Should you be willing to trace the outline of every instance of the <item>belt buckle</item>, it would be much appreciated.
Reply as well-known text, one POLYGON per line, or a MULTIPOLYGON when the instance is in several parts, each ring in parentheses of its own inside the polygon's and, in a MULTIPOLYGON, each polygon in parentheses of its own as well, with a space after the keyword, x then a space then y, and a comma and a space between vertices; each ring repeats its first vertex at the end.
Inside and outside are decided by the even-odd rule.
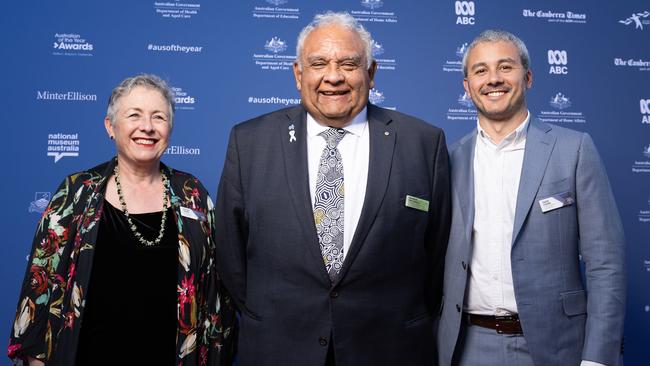
POLYGON ((518 323, 519 321, 514 316, 508 315, 504 315, 506 316, 495 316, 495 329, 498 334, 504 334, 505 331, 502 329, 502 325, 505 326, 505 323, 510 323, 514 322, 518 323))

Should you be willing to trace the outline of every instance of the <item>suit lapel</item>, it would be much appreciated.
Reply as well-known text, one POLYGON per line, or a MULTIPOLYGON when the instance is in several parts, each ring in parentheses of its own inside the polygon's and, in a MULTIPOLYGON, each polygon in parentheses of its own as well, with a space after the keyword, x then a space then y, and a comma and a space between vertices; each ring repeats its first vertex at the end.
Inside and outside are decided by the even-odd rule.
POLYGON ((385 196, 389 180, 396 137, 396 131, 391 125, 392 119, 384 114, 381 109, 369 104, 368 109, 369 153, 367 186, 362 211, 348 252, 345 256, 344 264, 335 281, 335 286, 344 277, 360 250, 385 196))
POLYGON ((545 172, 547 164, 555 143, 555 137, 548 133, 552 129, 548 125, 540 123, 531 117, 530 124, 527 133, 525 150, 517 199, 513 231, 512 245, 514 245, 521 229, 524 221, 530 210, 545 172))
POLYGON ((306 116, 306 111, 301 107, 288 110, 286 123, 282 123, 278 125, 284 157, 287 185, 292 204, 297 216, 297 220, 301 225, 306 244, 324 278, 329 282, 329 277, 324 264, 316 231, 309 187, 306 116), (295 140, 290 137, 295 135, 295 140), (290 131, 296 131, 292 135, 290 131))
POLYGON ((452 186, 459 203, 462 219, 463 217, 464 230, 467 241, 471 243, 474 215, 474 175, 473 166, 476 142, 477 135, 476 130, 471 134, 466 136, 462 139, 458 148, 452 154, 451 162, 452 180, 452 186))

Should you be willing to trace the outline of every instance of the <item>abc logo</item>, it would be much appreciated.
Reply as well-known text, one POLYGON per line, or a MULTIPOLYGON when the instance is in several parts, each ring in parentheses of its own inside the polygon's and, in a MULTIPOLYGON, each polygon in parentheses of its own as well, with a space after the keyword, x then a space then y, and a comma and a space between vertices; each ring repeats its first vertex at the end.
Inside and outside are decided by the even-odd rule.
POLYGON ((640 111, 643 116, 642 117, 642 124, 650 124, 650 99, 640 99, 640 111))
POLYGON ((549 70, 549 74, 564 74, 564 75, 568 74, 568 70, 567 65, 568 61, 567 52, 564 50, 548 50, 547 57, 548 55, 548 61, 549 65, 551 65, 549 70))
POLYGON ((455 1, 455 13, 457 16, 456 24, 467 25, 475 25, 475 20, 473 16, 475 15, 475 5, 473 1, 455 1))

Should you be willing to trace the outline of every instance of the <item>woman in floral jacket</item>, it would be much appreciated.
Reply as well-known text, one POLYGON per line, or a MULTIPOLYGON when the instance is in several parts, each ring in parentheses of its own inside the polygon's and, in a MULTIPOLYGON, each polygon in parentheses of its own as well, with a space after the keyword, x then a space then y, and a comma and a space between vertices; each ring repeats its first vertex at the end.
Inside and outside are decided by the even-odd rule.
POLYGON ((105 123, 110 138, 116 140, 117 157, 92 169, 68 176, 58 188, 38 225, 11 335, 8 354, 15 364, 44 365, 135 364, 154 365, 231 365, 235 312, 217 274, 214 254, 212 201, 201 183, 193 176, 167 167, 159 161, 166 148, 173 121, 173 95, 165 82, 152 75, 139 75, 125 80, 113 90, 105 123))

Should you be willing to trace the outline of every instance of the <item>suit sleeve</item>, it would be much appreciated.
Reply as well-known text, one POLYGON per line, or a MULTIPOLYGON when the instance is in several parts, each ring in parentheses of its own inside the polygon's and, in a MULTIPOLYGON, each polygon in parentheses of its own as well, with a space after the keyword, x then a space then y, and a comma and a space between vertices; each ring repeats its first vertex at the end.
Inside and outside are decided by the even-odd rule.
POLYGON ((610 365, 617 365, 623 331, 625 304, 624 235, 620 218, 604 167, 592 140, 587 134, 583 134, 580 147, 576 175, 576 199, 577 203, 580 243, 580 250, 585 266, 586 285, 588 297, 585 336, 582 359, 610 365))
POLYGON ((444 133, 441 129, 438 137, 433 165, 432 194, 431 198, 430 219, 427 238, 430 258, 431 289, 433 289, 431 294, 430 303, 434 311, 438 310, 441 304, 445 257, 449 236, 451 217, 451 198, 450 179, 449 158, 444 133))
POLYGON ((231 132, 225 161, 218 189, 215 211, 215 237, 217 264, 222 279, 237 306, 240 310, 244 309, 246 294, 246 245, 248 238, 248 223, 242 189, 240 160, 236 130, 236 126, 231 132))

